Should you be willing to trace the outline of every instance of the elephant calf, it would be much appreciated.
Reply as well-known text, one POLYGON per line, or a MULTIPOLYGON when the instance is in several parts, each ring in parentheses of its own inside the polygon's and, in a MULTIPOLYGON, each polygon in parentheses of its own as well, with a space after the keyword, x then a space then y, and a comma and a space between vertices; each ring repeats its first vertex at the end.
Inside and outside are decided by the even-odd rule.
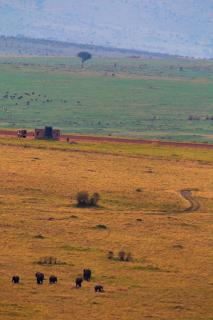
POLYGON ((97 292, 104 292, 104 290, 103 286, 99 285, 97 285, 94 287, 96 293, 97 292))
POLYGON ((49 284, 56 284, 57 282, 58 281, 56 276, 52 275, 49 277, 49 284))

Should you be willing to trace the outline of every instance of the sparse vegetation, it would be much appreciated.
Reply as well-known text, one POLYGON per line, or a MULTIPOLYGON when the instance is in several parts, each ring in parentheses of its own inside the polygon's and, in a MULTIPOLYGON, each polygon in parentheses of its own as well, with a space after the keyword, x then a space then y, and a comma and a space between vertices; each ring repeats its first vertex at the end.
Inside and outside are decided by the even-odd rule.
POLYGON ((159 268, 155 266, 151 265, 144 266, 140 265, 136 265, 138 266, 134 266, 133 269, 135 270, 139 270, 153 272, 160 272, 163 271, 159 268))
POLYGON ((59 260, 55 257, 51 256, 46 256, 48 257, 43 257, 39 259, 36 263, 40 265, 66 265, 66 263, 59 260))
POLYGON ((131 252, 128 252, 128 253, 122 250, 120 252, 119 250, 117 257, 115 256, 113 251, 108 251, 107 255, 107 259, 116 261, 120 261, 124 262, 124 261, 128 262, 133 261, 133 258, 131 252))
POLYGON ((133 259, 131 252, 128 252, 126 255, 125 261, 129 262, 134 260, 133 259))
POLYGON ((118 256, 119 261, 124 261, 129 262, 133 260, 131 252, 128 252, 128 253, 122 250, 123 251, 119 251, 118 256))
POLYGON ((119 250, 118 257, 120 261, 125 261, 126 259, 126 252, 124 251, 120 251, 119 250))
POLYGON ((57 258, 50 256, 46 257, 43 257, 39 259, 37 263, 41 265, 53 265, 57 264, 57 258))
POLYGON ((183 249, 184 248, 183 245, 179 244, 176 244, 172 246, 174 249, 183 249))

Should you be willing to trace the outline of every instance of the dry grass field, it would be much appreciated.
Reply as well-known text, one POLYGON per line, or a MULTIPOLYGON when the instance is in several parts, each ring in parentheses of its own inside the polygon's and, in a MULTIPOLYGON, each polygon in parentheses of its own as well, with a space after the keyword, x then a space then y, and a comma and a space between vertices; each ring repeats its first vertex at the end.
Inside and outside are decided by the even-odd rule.
POLYGON ((184 149, 161 148, 160 152, 157 146, 134 146, 131 152, 118 143, 117 152, 107 143, 103 144, 95 149, 94 145, 77 144, 69 148, 62 147, 56 148, 42 148, 39 142, 28 142, 28 145, 18 143, 14 140, 0 139, 0 246, 1 250, 0 269, 0 320, 24 319, 41 320, 99 319, 106 320, 138 320, 147 319, 190 320, 213 319, 212 296, 213 298, 212 239, 213 195, 213 162, 212 151, 185 150, 187 157, 184 157, 184 149), (101 193, 100 208, 82 209, 75 207, 75 194, 82 190, 101 193), (81 289, 74 289, 74 279, 87 267, 93 270, 93 280, 89 283, 84 283, 81 289), (54 273, 59 279, 58 285, 50 286, 47 280, 40 287, 36 284, 34 274, 38 271, 44 272, 46 277, 54 273), (134 261, 128 262, 107 259, 107 253, 111 250, 117 255, 121 249, 131 253, 134 261), (58 264, 46 266, 38 264, 39 259, 48 256, 57 257, 58 264), (192 201, 199 205, 193 207, 188 200, 182 197, 180 191, 185 189, 192 190, 192 201), (94 284, 103 284, 106 293, 99 294, 94 292, 94 284), (11 276, 18 273, 21 278, 21 285, 12 285, 11 276), (97 226, 105 224, 106 230, 97 226))

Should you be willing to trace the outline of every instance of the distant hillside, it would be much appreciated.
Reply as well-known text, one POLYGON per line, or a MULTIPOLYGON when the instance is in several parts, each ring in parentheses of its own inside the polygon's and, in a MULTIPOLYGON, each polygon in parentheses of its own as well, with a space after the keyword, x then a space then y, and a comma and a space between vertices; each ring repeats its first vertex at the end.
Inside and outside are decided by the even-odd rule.
POLYGON ((0 0, 0 16, 1 26, 0 30, 1 34, 8 36, 24 35, 26 37, 40 39, 48 39, 73 43, 86 43, 109 47, 126 48, 145 51, 157 52, 201 58, 213 58, 213 41, 211 29, 213 31, 213 0, 95 0, 91 1, 79 0, 0 0))
POLYGON ((75 56, 81 50, 86 50, 90 51, 93 55, 98 56, 108 56, 106 57, 114 56, 138 58, 142 57, 145 58, 166 58, 171 57, 171 55, 165 54, 148 52, 144 51, 125 49, 114 48, 110 47, 99 46, 84 44, 80 44, 64 42, 50 40, 34 39, 29 38, 25 37, 12 37, 0 36, 0 55, 21 55, 44 56, 75 56))

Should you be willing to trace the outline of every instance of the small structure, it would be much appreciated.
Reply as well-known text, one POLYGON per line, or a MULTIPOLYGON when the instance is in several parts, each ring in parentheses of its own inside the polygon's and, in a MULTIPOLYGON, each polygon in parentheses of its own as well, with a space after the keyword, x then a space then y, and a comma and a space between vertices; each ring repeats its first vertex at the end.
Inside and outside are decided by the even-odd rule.
POLYGON ((25 129, 21 129, 17 131, 17 137, 20 138, 26 138, 27 136, 27 130, 25 129))
POLYGON ((35 129, 35 133, 34 135, 35 139, 39 139, 52 140, 59 140, 60 138, 60 130, 56 129, 54 129, 51 127, 46 127, 43 129, 35 129))

